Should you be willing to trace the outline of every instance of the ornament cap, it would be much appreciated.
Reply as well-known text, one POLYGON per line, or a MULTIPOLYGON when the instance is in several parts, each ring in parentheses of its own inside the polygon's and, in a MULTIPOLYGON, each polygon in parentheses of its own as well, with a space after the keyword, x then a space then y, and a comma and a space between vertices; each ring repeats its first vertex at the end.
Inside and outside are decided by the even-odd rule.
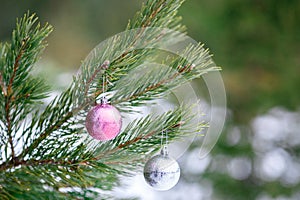
POLYGON ((164 145, 161 150, 161 155, 166 156, 168 156, 169 152, 168 150, 168 146, 166 145, 164 145))
POLYGON ((101 105, 106 104, 108 104, 108 100, 104 95, 102 98, 101 96, 100 103, 101 105))

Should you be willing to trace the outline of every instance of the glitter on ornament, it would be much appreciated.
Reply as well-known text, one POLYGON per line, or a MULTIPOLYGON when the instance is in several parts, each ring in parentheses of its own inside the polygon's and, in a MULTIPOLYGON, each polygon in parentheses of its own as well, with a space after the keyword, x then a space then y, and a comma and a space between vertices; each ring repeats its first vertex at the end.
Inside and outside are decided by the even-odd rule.
POLYGON ((92 108, 88 113, 86 119, 86 127, 88 132, 93 138, 101 141, 105 141, 114 139, 120 132, 122 124, 122 119, 119 111, 113 106, 107 103, 107 102, 106 98, 102 99, 100 104, 92 108))
POLYGON ((180 176, 180 168, 176 160, 170 157, 169 158, 167 147, 165 145, 160 154, 153 157, 145 164, 144 171, 144 176, 145 180, 153 189, 163 191, 168 190, 175 186, 179 180, 180 176))

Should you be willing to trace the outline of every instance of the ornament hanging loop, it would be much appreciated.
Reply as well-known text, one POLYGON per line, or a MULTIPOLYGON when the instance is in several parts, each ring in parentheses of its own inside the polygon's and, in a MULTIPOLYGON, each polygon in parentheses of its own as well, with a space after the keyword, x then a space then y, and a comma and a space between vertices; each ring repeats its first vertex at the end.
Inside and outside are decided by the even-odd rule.
MULTIPOLYGON (((109 60, 105 60, 101 66, 100 67, 101 71, 102 69, 102 94, 100 96, 100 105, 108 104, 108 99, 105 94, 106 90, 107 90, 106 85, 107 87, 107 80, 106 71, 108 68, 110 64, 110 61, 109 60)), ((98 105, 96 101, 95 99, 95 105, 98 105)))
POLYGON ((166 131, 162 131, 161 144, 161 155, 166 156, 168 156, 169 153, 168 148, 168 140, 167 129, 166 131), (165 133, 165 144, 163 144, 164 135, 165 133))
POLYGON ((101 67, 104 71, 103 70, 103 75, 102 80, 103 78, 102 88, 102 92, 103 94, 106 90, 106 88, 105 88, 107 84, 105 83, 107 82, 106 77, 106 71, 108 68, 110 64, 110 61, 109 60, 105 60, 101 66, 101 67))

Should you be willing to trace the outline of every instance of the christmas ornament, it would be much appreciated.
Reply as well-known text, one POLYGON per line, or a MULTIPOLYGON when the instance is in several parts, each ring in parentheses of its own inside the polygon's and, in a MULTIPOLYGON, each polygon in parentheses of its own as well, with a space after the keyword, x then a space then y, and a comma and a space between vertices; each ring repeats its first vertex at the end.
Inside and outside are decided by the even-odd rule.
MULTIPOLYGON (((113 106, 109 104, 105 96, 104 95, 101 99, 101 103, 92 108, 88 113, 86 117, 86 127, 87 131, 93 138, 101 141, 105 141, 113 139, 118 135, 121 129, 122 123, 122 119, 119 111, 113 106)), ((102 89, 103 95, 105 91, 106 79, 105 74, 105 70, 108 69, 110 63, 107 59, 100 67, 104 70, 103 75, 103 84, 102 89)))
POLYGON ((169 156, 168 153, 168 148, 166 144, 162 149, 159 155, 157 155, 153 157, 145 164, 144 169, 144 177, 146 182, 153 188, 157 190, 163 191, 168 190, 175 186, 179 180, 180 176, 180 168, 176 160, 169 156))
POLYGON ((86 127, 88 132, 93 138, 101 141, 105 141, 110 140, 116 137, 119 133, 121 129, 122 121, 120 113, 116 108, 108 103, 105 97, 104 97, 99 105, 97 105, 90 110, 87 115, 86 120, 86 127))

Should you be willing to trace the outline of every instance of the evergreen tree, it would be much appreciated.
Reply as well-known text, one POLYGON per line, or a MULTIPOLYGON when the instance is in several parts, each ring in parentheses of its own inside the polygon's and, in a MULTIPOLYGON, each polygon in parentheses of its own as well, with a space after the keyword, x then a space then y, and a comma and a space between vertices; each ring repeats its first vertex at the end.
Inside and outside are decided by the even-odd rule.
POLYGON ((152 114, 138 118, 130 122, 115 139, 104 142, 99 142, 87 136, 87 132, 84 126, 87 113, 99 100, 103 92, 114 93, 110 101, 123 115, 137 113, 140 106, 153 103, 157 99, 167 97, 171 90, 188 81, 198 78, 203 74, 216 69, 207 50, 203 49, 203 45, 189 45, 183 52, 184 57, 158 50, 157 45, 175 45, 184 39, 184 35, 177 32, 162 31, 163 28, 184 32, 186 28, 180 24, 180 19, 177 15, 177 11, 184 0, 149 0, 129 23, 126 30, 137 29, 133 34, 125 34, 125 38, 116 36, 106 41, 102 46, 95 49, 81 65, 81 73, 75 76, 71 85, 48 105, 44 105, 42 100, 49 96, 49 88, 42 79, 33 76, 31 72, 33 67, 46 45, 45 39, 53 29, 49 24, 40 25, 36 16, 28 12, 18 21, 12 36, 11 43, 0 43, 0 84, 1 88, 0 99, 0 143, 1 147, 0 162, 0 199, 47 199, 102 198, 109 198, 109 191, 118 186, 120 176, 130 176, 141 170, 146 161, 160 149, 162 131, 168 131, 168 141, 178 140, 190 134, 194 134, 207 124, 194 124, 190 123, 194 116, 189 106, 182 105, 177 108, 158 115, 152 114), (132 77, 136 70, 142 71, 141 66, 148 67, 145 73, 140 76, 132 77), (157 68, 148 63, 153 61, 159 63, 157 68), (144 48, 136 49, 141 43, 144 48), (146 27, 160 27, 152 29, 146 27))

